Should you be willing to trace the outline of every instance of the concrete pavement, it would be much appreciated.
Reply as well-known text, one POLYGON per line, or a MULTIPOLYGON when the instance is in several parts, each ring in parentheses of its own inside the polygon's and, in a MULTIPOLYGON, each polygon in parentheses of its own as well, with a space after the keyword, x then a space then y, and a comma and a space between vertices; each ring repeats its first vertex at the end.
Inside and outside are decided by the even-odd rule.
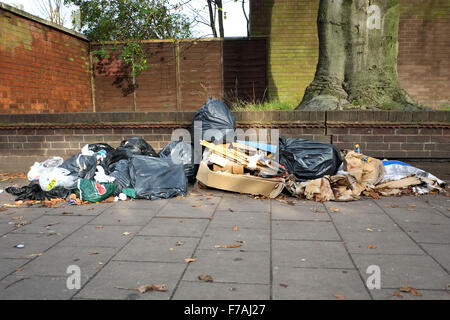
MULTIPOLYGON (((254 199, 248 196, 208 189, 194 189, 191 185, 188 197, 154 201, 139 200, 78 206, 10 208, 0 212, 0 299, 185 299, 189 300, 220 299, 282 300, 317 299, 391 299, 395 300, 418 299, 450 299, 446 286, 450 284, 450 198, 443 195, 389 197, 376 200, 368 199, 345 203, 328 202, 323 204, 291 198, 284 200, 254 199), (80 289, 68 289, 67 279, 76 273, 67 273, 68 266, 77 266, 80 272, 80 289), (149 284, 165 284, 167 292, 155 291, 140 293, 136 290, 126 290, 149 284), (369 266, 379 267, 381 289, 369 289, 367 282, 373 283, 376 274, 369 266), (421 296, 413 295, 409 292, 396 292, 401 287, 415 288, 421 296), (200 275, 212 277, 212 283, 199 279, 200 275), (20 226, 14 225, 25 221, 31 223, 20 226), (184 259, 196 259, 188 263, 184 259)), ((14 197, 3 192, 0 196, 1 204, 14 202, 14 197)), ((12 183, 2 182, 0 189, 12 183)), ((22 180, 15 183, 22 186, 26 181, 22 180)))

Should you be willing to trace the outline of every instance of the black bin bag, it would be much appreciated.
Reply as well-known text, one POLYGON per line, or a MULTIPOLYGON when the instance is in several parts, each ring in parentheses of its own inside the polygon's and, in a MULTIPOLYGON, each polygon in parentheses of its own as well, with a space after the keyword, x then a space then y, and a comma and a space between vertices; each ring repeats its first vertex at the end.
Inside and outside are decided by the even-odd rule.
POLYGON ((129 175, 130 160, 126 159, 122 159, 117 162, 114 163, 109 166, 109 171, 111 172, 108 174, 116 179, 112 182, 117 186, 115 194, 120 194, 123 188, 130 188, 132 187, 130 173, 129 175))
POLYGON ((160 151, 159 156, 161 158, 167 158, 172 160, 176 164, 184 164, 184 170, 187 180, 192 183, 196 181, 196 176, 199 166, 198 164, 194 164, 194 151, 192 145, 180 140, 181 141, 174 141, 169 144, 160 151))
POLYGON ((333 145, 321 142, 296 138, 279 138, 279 162, 287 169, 290 174, 294 174, 298 180, 310 180, 320 178, 326 175, 335 175, 342 162, 342 158, 339 149, 333 145))
POLYGON ((192 135, 195 139, 195 132, 201 132, 201 136, 200 138, 209 142, 215 141, 230 142, 234 142, 235 132, 235 118, 227 105, 221 100, 210 98, 196 113, 193 120, 193 130, 192 135), (233 141, 226 141, 227 137, 233 141))
POLYGON ((131 159, 130 170, 130 175, 132 183, 136 192, 136 198, 153 200, 169 198, 177 196, 185 196, 187 191, 187 180, 184 171, 184 166, 181 164, 175 164, 169 159, 144 156, 137 155, 131 159))
POLYGON ((122 141, 118 149, 123 148, 128 149, 132 153, 136 155, 147 155, 153 157, 158 157, 158 155, 155 151, 143 138, 139 137, 133 137, 122 141))
POLYGON ((71 175, 77 176, 81 178, 88 179, 93 179, 95 175, 97 163, 97 158, 95 155, 91 156, 83 155, 81 153, 77 153, 70 158, 66 160, 62 163, 60 167, 66 169, 70 171, 71 175))

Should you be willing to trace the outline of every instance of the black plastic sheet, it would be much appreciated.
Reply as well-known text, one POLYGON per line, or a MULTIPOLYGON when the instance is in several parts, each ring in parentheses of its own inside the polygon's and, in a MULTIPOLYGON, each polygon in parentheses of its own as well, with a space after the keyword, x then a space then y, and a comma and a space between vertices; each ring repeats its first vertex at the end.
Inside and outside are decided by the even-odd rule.
POLYGON ((294 174, 297 179, 302 180, 310 180, 320 178, 326 175, 335 175, 342 162, 342 158, 339 149, 333 145, 321 142, 296 138, 280 138, 279 143, 279 162, 287 169, 290 174, 294 174))
POLYGON ((131 159, 130 170, 130 175, 132 183, 136 191, 136 198, 140 198, 152 200, 162 199, 186 195, 187 189, 187 180, 184 171, 184 166, 181 164, 175 164, 169 159, 144 156, 137 155, 131 159))
POLYGON ((114 163, 109 167, 110 173, 109 175, 115 178, 114 184, 115 184, 117 188, 115 194, 119 194, 122 190, 122 189, 132 187, 130 173, 129 175, 130 160, 126 159, 123 159, 119 161, 114 163))
POLYGON ((16 196, 15 201, 24 200, 37 200, 42 201, 46 199, 63 198, 63 199, 67 198, 72 191, 61 187, 56 187, 49 191, 43 191, 39 185, 35 183, 31 183, 27 186, 19 187, 9 187, 5 189, 6 192, 16 196))

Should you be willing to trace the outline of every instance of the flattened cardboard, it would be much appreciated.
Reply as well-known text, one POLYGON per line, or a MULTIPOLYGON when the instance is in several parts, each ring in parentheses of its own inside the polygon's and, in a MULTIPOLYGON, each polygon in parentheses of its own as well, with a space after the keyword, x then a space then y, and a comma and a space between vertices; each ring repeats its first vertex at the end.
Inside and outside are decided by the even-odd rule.
POLYGON ((284 187, 284 179, 280 178, 264 178, 248 175, 233 174, 224 172, 217 172, 211 171, 205 162, 201 162, 196 179, 208 187, 224 190, 248 194, 269 196, 268 197, 273 198, 277 197, 282 191, 284 187))

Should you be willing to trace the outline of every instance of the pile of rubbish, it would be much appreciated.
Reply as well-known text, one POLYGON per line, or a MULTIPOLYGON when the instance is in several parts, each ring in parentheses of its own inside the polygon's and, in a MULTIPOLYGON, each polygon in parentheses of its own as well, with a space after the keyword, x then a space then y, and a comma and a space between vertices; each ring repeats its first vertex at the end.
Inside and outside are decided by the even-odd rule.
POLYGON ((130 198, 154 200, 187 195, 187 184, 198 181, 203 186, 229 191, 275 198, 284 192, 299 198, 320 201, 356 201, 362 196, 378 197, 405 194, 423 194, 431 192, 444 192, 445 182, 429 173, 402 162, 376 159, 361 153, 358 145, 352 150, 341 151, 332 144, 296 138, 280 138, 278 145, 274 145, 237 140, 234 116, 226 104, 218 99, 209 99, 194 116, 192 130, 201 134, 199 138, 201 147, 200 164, 195 161, 194 144, 181 140, 172 142, 158 153, 142 137, 134 137, 124 140, 116 149, 105 143, 87 144, 76 154, 65 160, 60 157, 53 157, 43 162, 37 162, 30 168, 27 177, 31 184, 21 187, 8 187, 5 191, 16 196, 16 200, 66 199, 69 204, 100 202, 111 197, 116 201, 130 198))

